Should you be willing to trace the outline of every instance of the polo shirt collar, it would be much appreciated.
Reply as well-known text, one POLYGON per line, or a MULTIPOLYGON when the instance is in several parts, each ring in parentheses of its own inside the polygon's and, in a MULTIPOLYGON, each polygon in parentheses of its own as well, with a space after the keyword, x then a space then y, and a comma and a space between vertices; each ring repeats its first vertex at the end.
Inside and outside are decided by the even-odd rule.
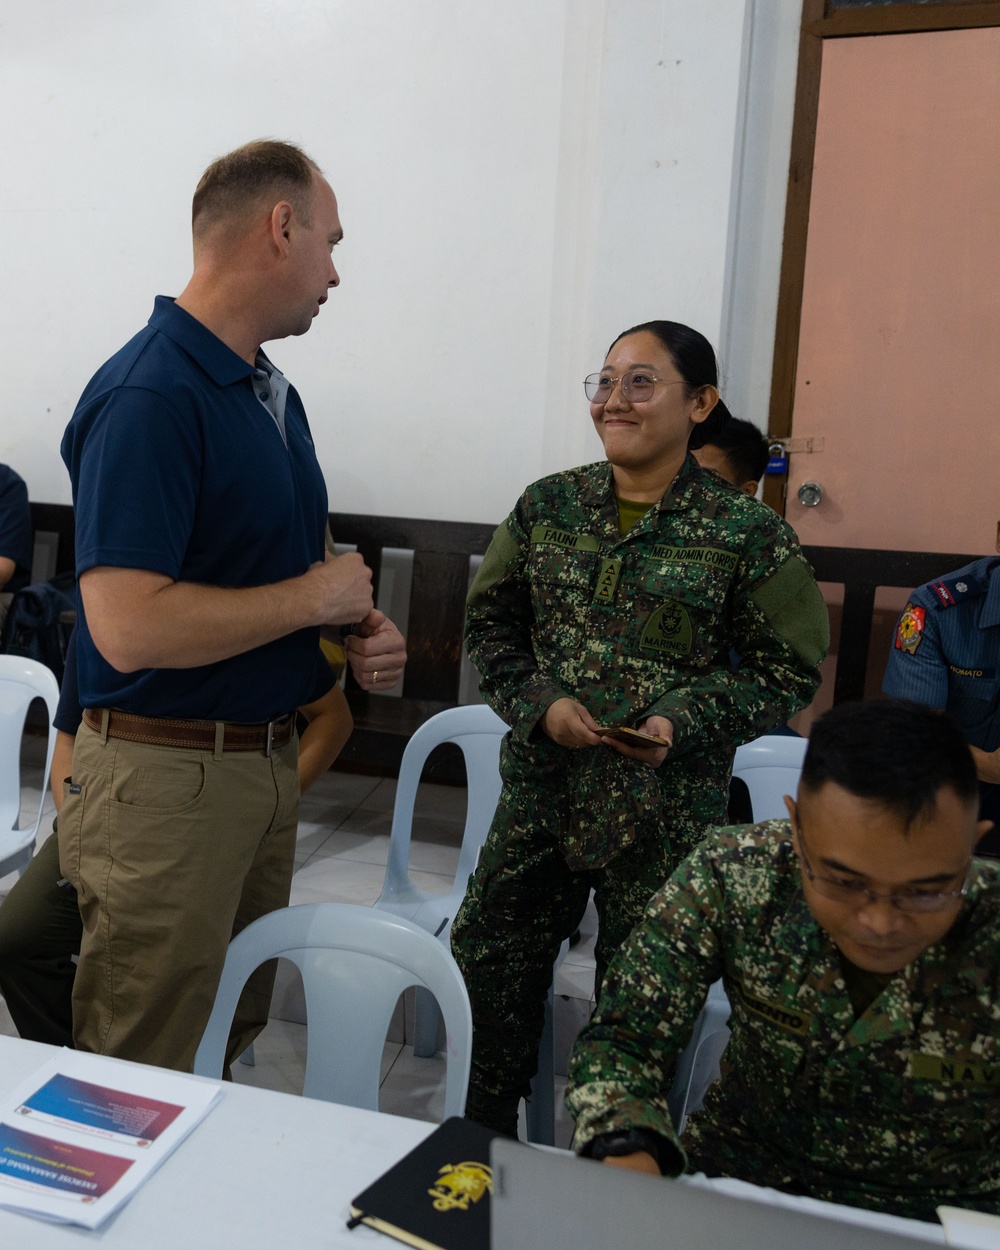
POLYGON ((250 376, 255 368, 243 359, 193 316, 176 304, 173 297, 157 296, 149 323, 152 328, 168 337, 192 357, 217 385, 226 386, 250 376))

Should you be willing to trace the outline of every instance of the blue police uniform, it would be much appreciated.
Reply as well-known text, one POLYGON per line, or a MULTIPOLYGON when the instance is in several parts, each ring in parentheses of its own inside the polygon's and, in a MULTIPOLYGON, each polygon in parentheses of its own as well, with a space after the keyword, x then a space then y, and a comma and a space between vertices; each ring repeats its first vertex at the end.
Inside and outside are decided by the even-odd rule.
MULTIPOLYGON (((1000 557, 991 555, 914 590, 898 623, 882 687, 884 693, 948 711, 970 744, 989 753, 1000 747, 1000 557)), ((1000 785, 980 783, 982 818, 997 821, 997 829, 980 844, 981 851, 1000 855, 1000 785)))

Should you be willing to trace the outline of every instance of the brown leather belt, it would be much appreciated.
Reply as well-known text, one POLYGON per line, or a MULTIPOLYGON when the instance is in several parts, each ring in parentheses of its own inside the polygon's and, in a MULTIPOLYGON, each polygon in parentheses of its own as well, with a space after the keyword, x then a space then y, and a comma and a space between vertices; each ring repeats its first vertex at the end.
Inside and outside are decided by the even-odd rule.
MULTIPOLYGON (((107 712, 107 737, 143 744, 190 749, 214 750, 216 745, 216 722, 210 721, 147 717, 112 709, 107 712)), ((269 756, 290 742, 295 728, 295 718, 292 713, 267 723, 246 724, 225 722, 221 746, 223 751, 261 751, 269 756)), ((83 713, 84 724, 99 733, 103 732, 104 710, 87 708, 83 713)))

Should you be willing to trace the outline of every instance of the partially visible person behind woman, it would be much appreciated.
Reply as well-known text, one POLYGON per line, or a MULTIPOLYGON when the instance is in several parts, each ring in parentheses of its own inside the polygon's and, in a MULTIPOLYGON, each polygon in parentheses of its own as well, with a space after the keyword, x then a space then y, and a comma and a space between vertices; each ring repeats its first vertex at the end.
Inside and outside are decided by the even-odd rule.
POLYGON ((769 461, 768 441, 762 431, 750 421, 734 417, 720 399, 713 412, 711 420, 714 428, 706 431, 704 423, 692 436, 689 448, 702 468, 714 471, 752 497, 756 497, 760 482, 769 461))
POLYGON ((764 733, 811 701, 828 643, 827 611, 794 534, 774 512, 700 466, 687 451, 691 433, 710 418, 718 400, 716 355, 703 335, 677 322, 653 321, 628 329, 613 342, 601 371, 584 380, 590 413, 608 459, 544 479, 529 487, 496 533, 469 595, 467 642, 487 702, 512 726, 501 751, 503 789, 496 815, 453 931, 453 949, 471 994, 475 1033, 467 1116, 502 1132, 516 1134, 518 1104, 535 1071, 544 1002, 559 945, 579 924, 592 887, 598 912, 597 982, 652 894, 711 825, 724 822, 734 746, 764 733), (601 731, 635 728, 658 742, 626 742, 601 731), (733 649, 744 658, 736 671, 729 661, 733 649))

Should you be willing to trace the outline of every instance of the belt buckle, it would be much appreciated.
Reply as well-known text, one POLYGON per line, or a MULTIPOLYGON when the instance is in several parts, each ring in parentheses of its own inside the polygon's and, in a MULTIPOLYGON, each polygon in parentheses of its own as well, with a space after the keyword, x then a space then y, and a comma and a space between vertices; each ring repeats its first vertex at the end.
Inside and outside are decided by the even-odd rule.
POLYGON ((265 756, 269 758, 273 755, 273 744, 274 732, 276 721, 272 720, 267 723, 267 728, 265 750, 265 756))

